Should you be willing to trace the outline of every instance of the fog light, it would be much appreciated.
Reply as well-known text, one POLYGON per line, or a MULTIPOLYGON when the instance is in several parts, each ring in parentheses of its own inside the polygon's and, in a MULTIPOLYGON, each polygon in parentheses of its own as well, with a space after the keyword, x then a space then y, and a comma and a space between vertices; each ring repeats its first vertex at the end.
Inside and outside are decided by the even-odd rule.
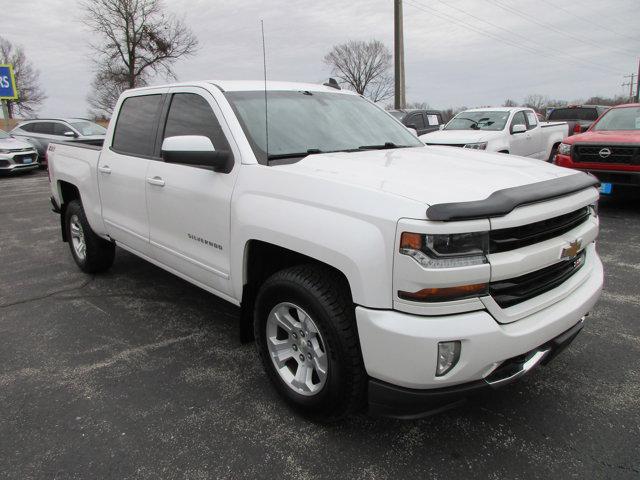
POLYGON ((442 376, 449 372, 457 363, 460 357, 461 343, 460 341, 450 341, 446 342, 438 342, 438 359, 436 372, 436 376, 442 376))

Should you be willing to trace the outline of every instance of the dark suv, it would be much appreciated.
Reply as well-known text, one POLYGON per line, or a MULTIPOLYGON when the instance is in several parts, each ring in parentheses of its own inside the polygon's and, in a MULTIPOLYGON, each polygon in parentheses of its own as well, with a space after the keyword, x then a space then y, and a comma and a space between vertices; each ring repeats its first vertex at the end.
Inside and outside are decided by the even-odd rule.
POLYGON ((611 107, 598 105, 571 105, 569 106, 553 108, 547 117, 547 121, 566 121, 569 125, 569 135, 578 134, 587 130, 595 120, 611 107))
POLYGON ((99 125, 88 120, 80 118, 69 118, 61 119, 40 119, 25 121, 16 126, 10 133, 15 137, 20 137, 30 142, 36 149, 40 159, 40 163, 43 167, 46 166, 46 157, 45 153, 50 141, 74 141, 84 143, 100 143, 105 139, 106 129, 99 125))
POLYGON ((439 129, 440 125, 444 124, 441 112, 434 110, 404 109, 402 110, 390 110, 389 113, 395 117, 406 126, 416 130, 418 135, 422 135, 439 129))

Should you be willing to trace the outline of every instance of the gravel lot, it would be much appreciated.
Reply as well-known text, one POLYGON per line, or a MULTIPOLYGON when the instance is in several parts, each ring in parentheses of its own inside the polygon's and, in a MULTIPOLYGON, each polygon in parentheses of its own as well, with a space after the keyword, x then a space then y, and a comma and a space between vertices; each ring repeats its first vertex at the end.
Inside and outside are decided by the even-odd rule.
POLYGON ((477 399, 456 410, 420 421, 400 421, 357 416, 333 427, 319 426, 297 417, 278 399, 262 372, 253 346, 238 343, 236 326, 238 309, 119 249, 114 267, 108 274, 92 277, 81 273, 72 261, 67 245, 60 241, 58 217, 50 211, 47 173, 37 173, 0 179, 0 266, 0 477, 5 478, 382 478, 639 478, 640 466, 640 198, 605 199, 601 204, 602 230, 599 246, 606 268, 606 291, 577 340, 557 360, 519 383, 477 399))

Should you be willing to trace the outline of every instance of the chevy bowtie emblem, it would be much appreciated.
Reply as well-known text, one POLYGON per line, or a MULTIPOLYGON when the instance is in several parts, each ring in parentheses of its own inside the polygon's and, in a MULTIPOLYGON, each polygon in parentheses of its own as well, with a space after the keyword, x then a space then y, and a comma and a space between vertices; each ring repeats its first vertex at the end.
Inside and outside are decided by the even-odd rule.
POLYGON ((572 258, 576 256, 580 250, 582 246, 581 240, 577 239, 570 243, 568 247, 563 248, 560 259, 567 259, 572 258))

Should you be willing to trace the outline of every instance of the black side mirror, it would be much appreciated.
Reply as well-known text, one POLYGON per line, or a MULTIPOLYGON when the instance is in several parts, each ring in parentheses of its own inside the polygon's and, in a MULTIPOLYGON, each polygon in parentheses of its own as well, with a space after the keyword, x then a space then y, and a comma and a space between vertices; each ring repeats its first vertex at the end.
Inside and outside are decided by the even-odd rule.
POLYGON ((166 138, 163 142, 161 153, 162 159, 168 163, 183 164, 212 170, 217 172, 228 173, 233 169, 233 160, 231 152, 227 150, 215 150, 209 138, 202 136, 176 136, 166 138))

